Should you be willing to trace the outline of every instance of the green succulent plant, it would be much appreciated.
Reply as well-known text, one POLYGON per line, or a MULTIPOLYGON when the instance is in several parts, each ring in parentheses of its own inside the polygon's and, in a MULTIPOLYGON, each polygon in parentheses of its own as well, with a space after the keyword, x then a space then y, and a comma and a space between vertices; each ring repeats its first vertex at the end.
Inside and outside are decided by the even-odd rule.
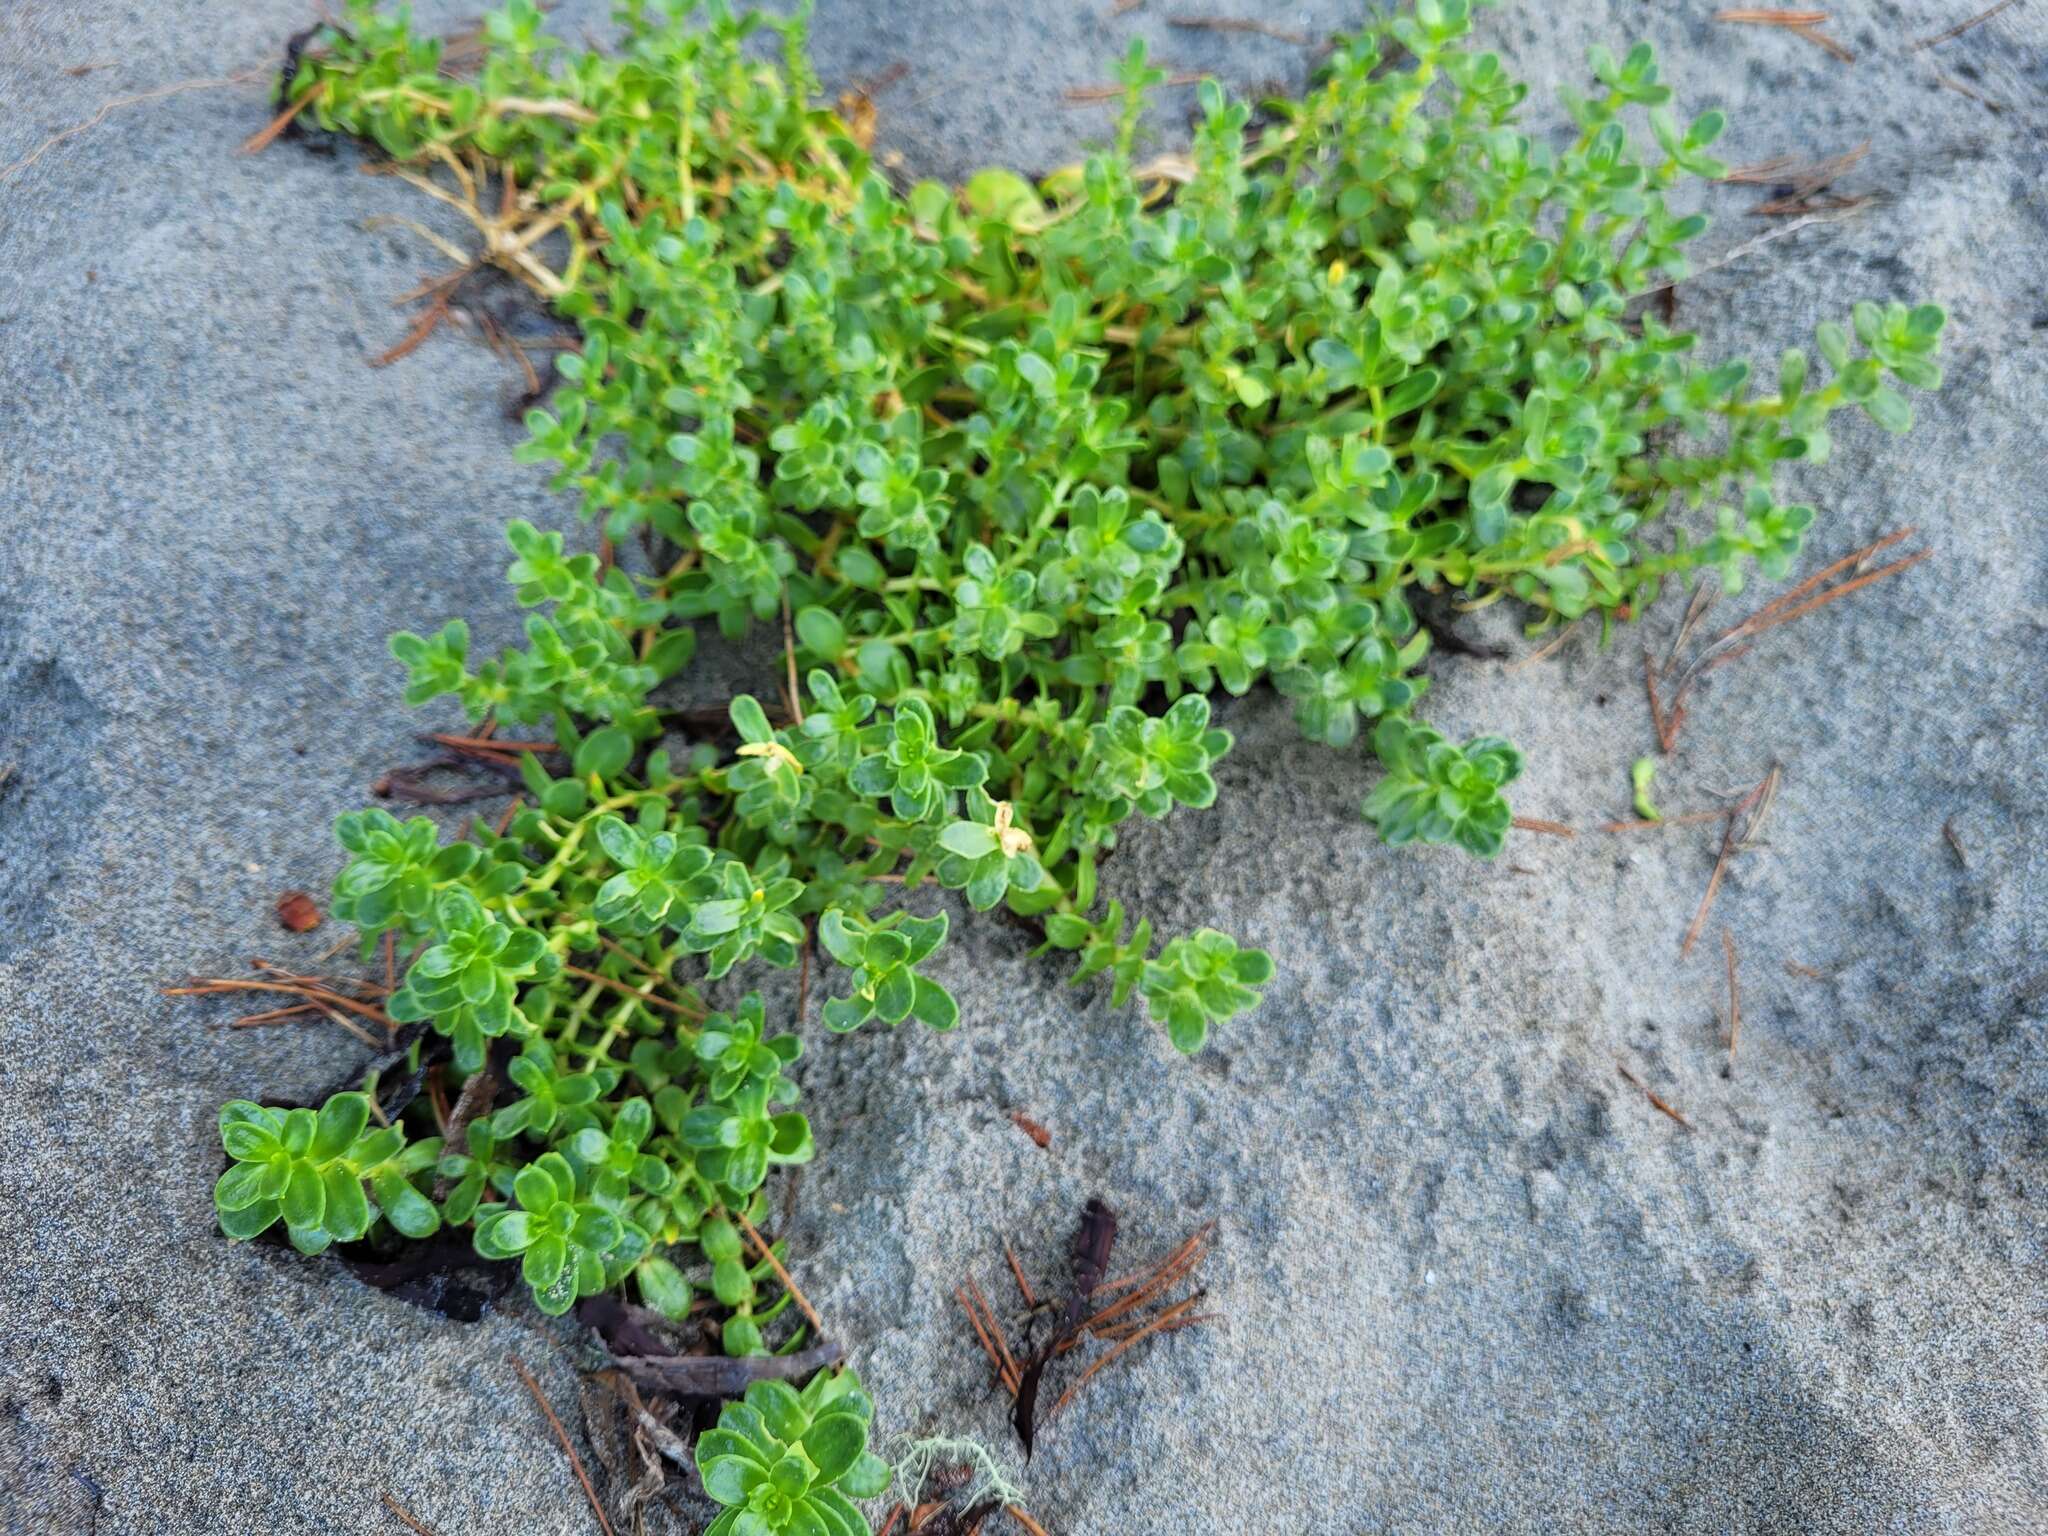
POLYGON ((827 1026, 837 1031, 853 1030, 876 1016, 892 1026, 912 1016, 936 1029, 950 1029, 958 1020, 958 1006, 944 988, 914 969, 936 949, 946 934, 948 922, 944 914, 924 920, 898 912, 880 924, 850 919, 835 909, 825 913, 818 928, 821 945, 832 958, 855 973, 858 985, 852 995, 827 1001, 822 1012, 827 1026))
MULTIPOLYGON (((1554 143, 1517 125, 1525 88, 1467 39, 1468 0, 1433 0, 1332 43, 1303 98, 1252 110, 1205 80, 1185 156, 1141 154, 1145 100, 1165 76, 1135 43, 1109 143, 1036 184, 1006 170, 899 189, 850 126, 820 106, 797 21, 628 0, 614 53, 580 53, 548 35, 533 0, 494 13, 475 73, 459 78, 405 16, 353 0, 303 48, 284 94, 306 121, 372 141, 409 177, 482 166, 492 253, 579 329, 520 451, 633 558, 633 571, 518 521, 506 530, 524 643, 485 658, 461 620, 392 641, 413 704, 451 696, 471 718, 551 730, 558 753, 523 756, 520 804, 455 836, 372 809, 342 817, 334 914, 411 959, 389 1011, 448 1038, 451 1096, 486 1070, 503 1079, 495 1105, 444 1147, 426 1099, 372 1132, 362 1094, 291 1112, 229 1105, 218 1207, 231 1237, 283 1222, 300 1248, 468 1225, 481 1252, 519 1260, 545 1308, 623 1284, 676 1318, 711 1296, 729 1352, 764 1352, 789 1297, 742 1241, 772 1168, 814 1155, 792 1076, 796 1039, 771 1032, 757 994, 715 1013, 699 989, 754 964, 795 967, 810 934, 850 978, 825 1022, 953 1025, 960 1012, 937 978, 947 918, 916 916, 894 898, 929 883, 1031 922, 1119 1007, 1138 996, 1183 1051, 1256 1004, 1272 962, 1214 930, 1166 936, 1100 889, 1100 867, 1131 821, 1211 805, 1232 739, 1211 704, 1271 682, 1309 740, 1379 761, 1364 813, 1383 839, 1500 851, 1520 756, 1493 736, 1454 745, 1416 715, 1427 696, 1422 597, 1517 604, 1532 628, 1635 619, 1673 582, 1785 574, 1818 517, 1775 491, 1784 465, 1827 461, 1839 410, 1904 431, 1908 390, 1938 387, 1939 308, 1865 302, 1759 380, 1632 302, 1683 274, 1704 221, 1673 194, 1719 172, 1720 112, 1680 121, 1649 49, 1591 53, 1592 90, 1563 97, 1575 130, 1554 143), (709 729, 659 687, 688 666, 704 625, 733 640, 763 631, 788 654, 709 729)), ((879 1487, 863 1444, 869 1411, 849 1373, 749 1396, 704 1461, 726 1532, 859 1530, 846 1499, 879 1487)), ((438 1071, 422 1038, 408 1065, 438 1071)))
POLYGON ((1388 771, 1365 801, 1365 814, 1376 823, 1387 843, 1453 843, 1485 858, 1499 851, 1511 821, 1511 810, 1501 791, 1521 773, 1521 755, 1501 737, 1479 737, 1457 747, 1433 729, 1390 717, 1376 731, 1375 748, 1388 771))
POLYGON ((800 1392, 777 1380, 750 1385, 743 1400, 725 1405, 717 1426, 701 1435, 694 1454, 706 1494, 725 1508, 707 1529, 706 1536, 865 1536, 870 1527, 852 1501, 877 1497, 887 1490, 892 1474, 888 1464, 866 1449, 874 1408, 851 1370, 818 1373, 800 1392))
POLYGON ((219 1112, 221 1144, 232 1162, 214 1186, 215 1205, 223 1230, 232 1238, 249 1240, 282 1220, 293 1247, 311 1256, 335 1243, 359 1240, 379 1215, 406 1238, 430 1237, 440 1226, 441 1214, 413 1183, 417 1175, 434 1166, 441 1146, 436 1138, 407 1145, 404 1131, 392 1126, 369 1131, 370 1103, 363 1093, 333 1095, 317 1113, 308 1107, 277 1111, 245 1101, 232 1101, 219 1112))
MULTIPOLYGON (((595 1294, 605 1288, 606 1257, 626 1240, 626 1227, 617 1215, 592 1197, 590 1172, 577 1170, 561 1153, 549 1152, 519 1170, 512 1181, 516 1208, 491 1209, 478 1215, 475 1238, 477 1251, 488 1259, 522 1258, 522 1274, 544 1313, 561 1314, 580 1296, 595 1294)), ((588 1130, 577 1138, 598 1134, 588 1130)))

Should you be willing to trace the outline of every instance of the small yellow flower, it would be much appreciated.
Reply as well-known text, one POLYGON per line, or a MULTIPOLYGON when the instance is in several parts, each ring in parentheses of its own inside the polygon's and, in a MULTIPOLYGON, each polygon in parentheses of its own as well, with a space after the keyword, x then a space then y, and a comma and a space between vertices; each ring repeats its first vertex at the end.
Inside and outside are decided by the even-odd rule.
POLYGON ((1033 849, 1033 839, 1027 831, 1013 825, 1014 809, 1009 801, 997 801, 995 805, 992 829, 1006 858, 1013 857, 1033 849))
POLYGON ((743 757, 766 757, 777 763, 785 764, 794 772, 799 774, 803 771, 801 763, 789 749, 779 742, 772 741, 742 744, 737 750, 737 755, 743 757))

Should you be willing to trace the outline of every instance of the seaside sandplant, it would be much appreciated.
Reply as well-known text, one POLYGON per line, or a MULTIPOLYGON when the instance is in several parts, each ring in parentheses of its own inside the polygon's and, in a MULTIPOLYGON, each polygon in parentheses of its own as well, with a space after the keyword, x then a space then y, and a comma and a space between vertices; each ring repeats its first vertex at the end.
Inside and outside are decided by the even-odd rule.
MULTIPOLYGON (((1829 458, 1831 417, 1849 407, 1902 431, 1911 411, 1893 385, 1936 387, 1940 309, 1869 303, 1815 333, 1824 376, 1796 349, 1761 379, 1742 361, 1706 362, 1637 298, 1679 277, 1705 219, 1669 203, 1681 185, 1718 175, 1719 112, 1681 122, 1648 48, 1591 55, 1594 90, 1564 95, 1577 134, 1557 148, 1515 125, 1525 88, 1466 39, 1464 0, 1435 0, 1334 44, 1301 99, 1251 106, 1204 80, 1185 153, 1141 155, 1145 101, 1164 76, 1134 44, 1109 145, 1043 180, 986 170, 959 187, 896 183, 858 130, 821 105, 799 21, 628 0, 614 52, 579 52, 550 37, 529 0, 492 15, 472 74, 398 14, 354 0, 304 48, 284 92, 319 127, 360 137, 476 225, 480 256, 533 286, 579 334, 522 448, 612 541, 650 554, 639 574, 521 521, 507 530, 526 644, 481 658, 461 620, 392 641, 414 704, 452 695, 472 719, 551 732, 555 755, 526 754, 518 807, 447 842, 431 820, 344 816, 334 915, 412 959, 388 1014, 417 1027, 415 1065, 444 1036, 450 1095, 486 1071, 501 1085, 493 1106, 444 1140, 422 1101, 374 1132, 361 1094, 285 1114, 238 1102, 223 1112, 222 1226, 243 1239, 280 1220, 301 1249, 469 1226, 482 1254, 518 1261, 545 1311, 622 1284, 677 1319, 708 1294, 733 1354, 777 1349, 772 1256, 746 1245, 771 1170, 814 1155, 792 1070, 801 1048, 753 995, 714 1010, 699 986, 817 949, 828 1029, 959 1020, 935 962, 951 921, 901 904, 922 884, 1016 914, 1121 1002, 1136 994, 1184 1052, 1256 1005, 1272 962, 1213 929, 1163 936, 1099 891, 1099 865, 1133 821, 1211 806, 1230 739, 1211 703, 1270 683, 1312 743, 1376 755, 1383 775, 1362 807, 1385 841, 1500 851, 1520 755, 1497 736, 1456 743, 1426 724, 1422 595, 1519 604, 1533 628, 1634 619, 1674 580, 1785 574, 1816 515, 1771 490, 1781 465, 1829 458), (707 730, 673 703, 704 629, 771 640, 777 662, 707 730)), ((827 1478, 855 1437, 835 1421, 821 1461, 795 1411, 773 1393, 783 1426, 714 1462, 730 1530, 783 1530, 808 1498, 845 1523, 827 1478)))

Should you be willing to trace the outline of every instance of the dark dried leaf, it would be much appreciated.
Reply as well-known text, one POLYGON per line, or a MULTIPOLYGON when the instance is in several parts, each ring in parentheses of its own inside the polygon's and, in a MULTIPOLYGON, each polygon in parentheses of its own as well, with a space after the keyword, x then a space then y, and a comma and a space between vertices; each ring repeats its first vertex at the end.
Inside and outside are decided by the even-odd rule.
POLYGON ((608 1292, 586 1297, 576 1305, 576 1317, 597 1331, 614 1357, 633 1356, 647 1358, 669 1357, 675 1354, 675 1343, 664 1331, 666 1319, 651 1309, 622 1301, 608 1292))
POLYGON ((826 1342, 786 1356, 759 1356, 739 1358, 720 1356, 616 1356, 616 1363, 639 1385, 685 1397, 725 1399, 740 1397, 754 1381, 800 1379, 842 1359, 843 1349, 836 1343, 826 1342))
POLYGON ((1078 1328, 1085 1313, 1087 1300, 1104 1279, 1118 1229, 1114 1210, 1098 1197, 1091 1197, 1085 1207, 1070 1250, 1074 1284, 1059 1329, 1026 1367, 1016 1393, 1013 1421, 1028 1461, 1032 1455, 1036 1423, 1037 1396, 1045 1367, 1078 1328))

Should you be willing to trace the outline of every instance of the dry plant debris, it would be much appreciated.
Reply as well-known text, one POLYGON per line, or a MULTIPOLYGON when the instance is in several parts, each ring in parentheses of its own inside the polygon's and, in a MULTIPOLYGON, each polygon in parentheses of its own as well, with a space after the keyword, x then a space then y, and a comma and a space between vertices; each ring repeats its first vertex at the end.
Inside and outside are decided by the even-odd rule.
POLYGON ((1687 717, 1687 699, 1700 677, 1747 654, 1755 640, 1769 631, 1817 611, 1868 586, 1900 573, 1928 557, 1931 551, 1923 548, 1869 572, 1861 569, 1874 555, 1913 535, 1918 529, 1909 526, 1879 539, 1823 568, 1708 643, 1679 673, 1667 699, 1660 694, 1660 686, 1677 666, 1678 654, 1705 608, 1698 594, 1669 657, 1662 667, 1645 651, 1645 685, 1653 725, 1661 752, 1669 754, 1687 717))
POLYGON ((1216 16, 1175 16, 1167 18, 1168 27, 1185 30, 1200 30, 1261 36, 1296 46, 1312 46, 1315 39, 1305 32, 1287 28, 1260 19, 1216 16))
POLYGON ((1941 32, 1916 41, 1911 45, 1912 51, 1918 52, 1938 45, 1959 36, 1988 21, 2019 2, 2019 0, 1998 0, 1998 2, 1968 19, 1941 32))
POLYGON ((52 148, 103 123, 118 109, 192 91, 209 90, 253 83, 263 78, 267 69, 249 69, 225 77, 180 81, 146 91, 116 97, 107 101, 90 117, 45 139, 24 157, 0 169, 0 181, 5 181, 34 165, 52 148))
POLYGON ((1617 1061, 1616 1065, 1621 1076, 1641 1093, 1650 1105, 1689 1132, 1696 1129, 1684 1115, 1649 1087, 1647 1083, 1624 1063, 1617 1061))
POLYGON ((1818 29, 1830 19, 1827 11, 1744 8, 1718 10, 1713 19, 1722 22, 1774 27, 1789 31, 1822 48, 1845 63, 1853 63, 1856 55, 1838 41, 1818 29))
POLYGON ((1738 976, 1738 958, 1731 932, 1724 927, 1722 936, 1726 967, 1728 999, 1728 1060, 1732 1069, 1739 1045, 1742 1018, 1738 976))
POLYGON ((397 1500, 387 1489, 381 1496, 381 1500, 392 1515, 408 1528, 422 1536, 437 1536, 434 1532, 401 1504, 397 1500))
MULTIPOLYGON (((1220 1314, 1193 1311, 1206 1292, 1198 1287, 1174 1298, 1167 1295, 1192 1277, 1209 1251, 1216 1224, 1207 1222, 1151 1268, 1112 1279, 1101 1278, 1099 1265, 1107 1262, 1115 1228, 1095 1213, 1101 1202, 1091 1201, 1076 1235, 1071 1266, 1074 1282, 1062 1320, 1047 1344, 1020 1366, 1005 1328, 970 1273, 954 1293, 1001 1387, 1013 1398, 1019 1438, 1029 1456, 1036 1431, 1063 1412, 1089 1380, 1144 1339, 1217 1320, 1220 1314), (1035 1411, 1036 1379, 1053 1360, 1084 1347, 1091 1339, 1109 1344, 1042 1414, 1035 1411)), ((1036 1314, 1042 1305, 1005 1243, 1009 1266, 1027 1311, 1036 1314)))
POLYGON ((1873 201, 1869 196, 1845 196, 1829 194, 1828 188, 1869 153, 1870 142, 1866 140, 1846 152, 1816 161, 1803 161, 1794 156, 1783 155, 1730 170, 1719 179, 1725 183, 1785 188, 1750 211, 1757 216, 1787 216, 1804 214, 1820 209, 1850 210, 1873 201))
POLYGON ((1704 928, 1731 858, 1736 854, 1758 847, 1760 830, 1774 803, 1782 772, 1779 765, 1773 764, 1766 776, 1747 796, 1728 812, 1721 846, 1705 893, 1681 944, 1680 958, 1688 956, 1704 928))
POLYGON ((167 996, 206 996, 248 992, 281 994, 299 999, 296 1003, 246 1015, 232 1021, 232 1028, 249 1028, 314 1014, 324 1016, 367 1045, 382 1047, 398 1027, 381 1005, 391 989, 373 981, 295 973, 259 959, 251 960, 255 976, 193 978, 183 985, 159 989, 167 996), (353 1019, 367 1019, 383 1028, 384 1039, 372 1035, 353 1019))
POLYGON ((571 1440, 538 1382, 522 1361, 512 1356, 511 1363, 526 1388, 543 1414, 563 1450, 576 1477, 605 1536, 615 1536, 613 1528, 582 1461, 571 1440))
MULTIPOLYGON (((1125 98, 1126 88, 1122 84, 1108 83, 1104 84, 1070 87, 1063 94, 1064 101, 1071 105, 1119 103, 1125 98)), ((1159 84, 1171 87, 1180 87, 1195 84, 1210 77, 1207 71, 1174 71, 1164 77, 1159 84)))

